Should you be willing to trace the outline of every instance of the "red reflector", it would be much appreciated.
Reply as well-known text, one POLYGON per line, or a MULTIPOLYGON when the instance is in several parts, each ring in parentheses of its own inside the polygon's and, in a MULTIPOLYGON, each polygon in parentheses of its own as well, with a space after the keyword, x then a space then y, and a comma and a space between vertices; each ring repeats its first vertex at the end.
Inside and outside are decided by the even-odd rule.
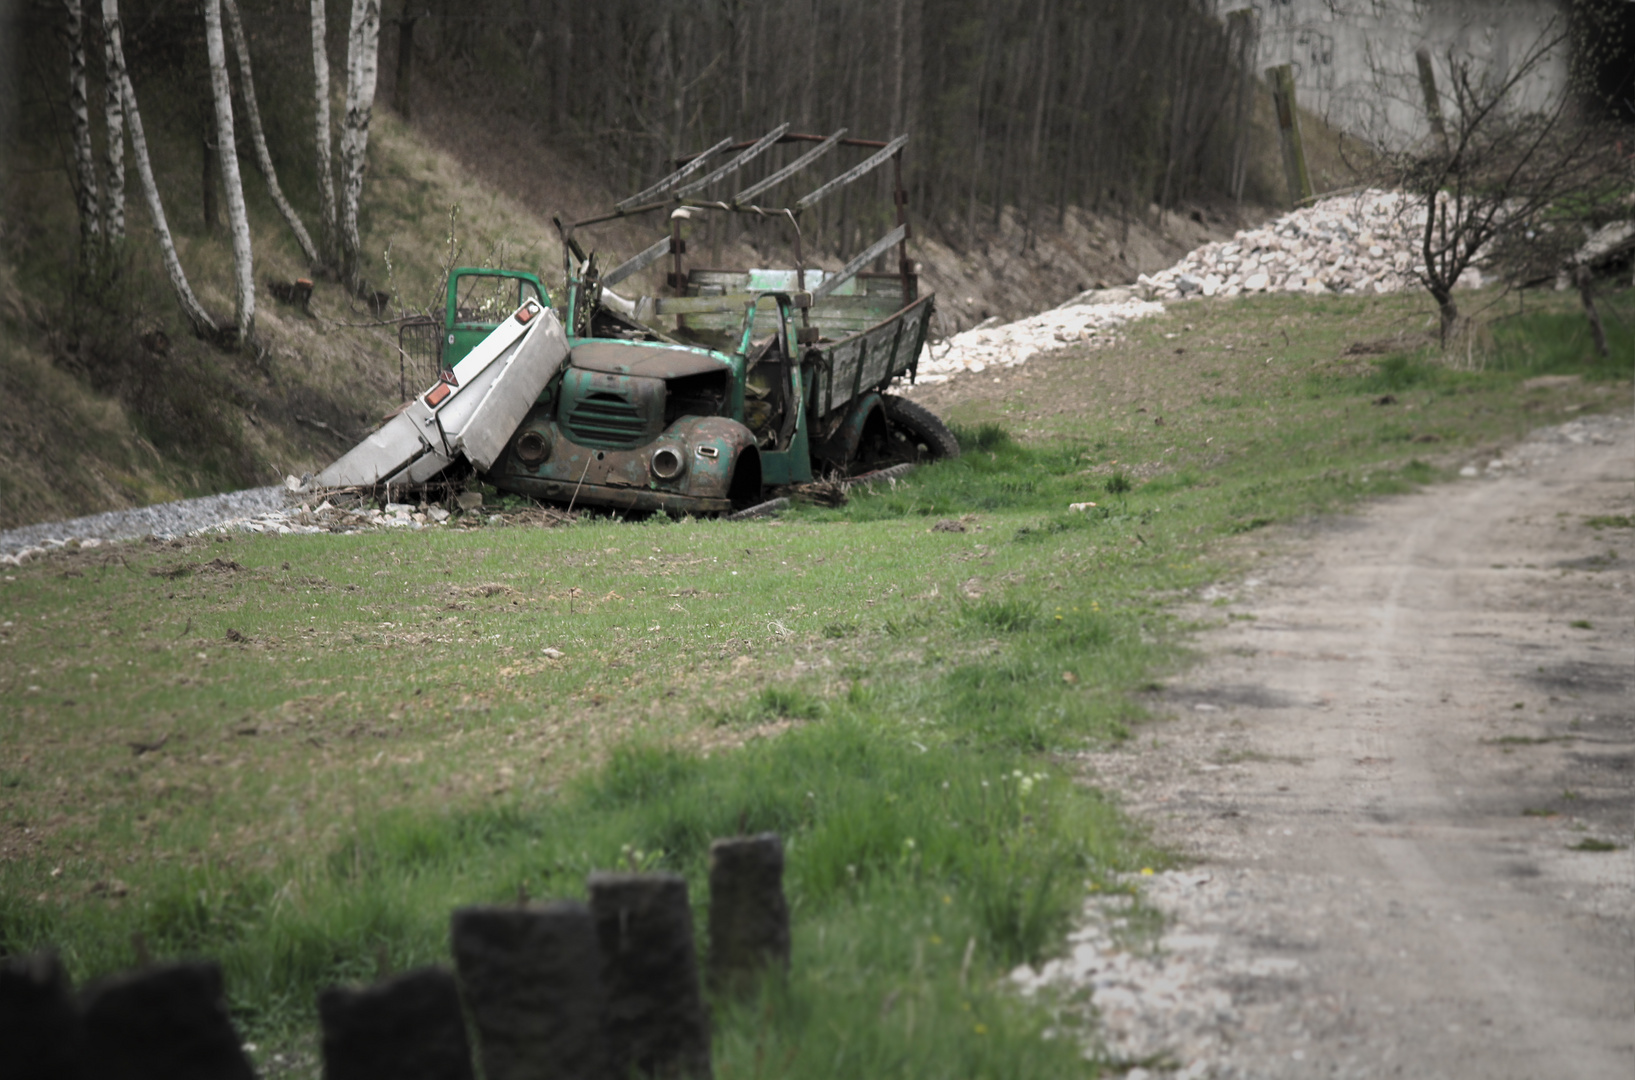
POLYGON ((523 306, 516 314, 517 321, 521 324, 527 324, 535 314, 534 309, 530 306, 523 306))
POLYGON ((445 400, 451 393, 451 389, 447 383, 440 383, 426 394, 424 399, 428 407, 435 408, 445 400))

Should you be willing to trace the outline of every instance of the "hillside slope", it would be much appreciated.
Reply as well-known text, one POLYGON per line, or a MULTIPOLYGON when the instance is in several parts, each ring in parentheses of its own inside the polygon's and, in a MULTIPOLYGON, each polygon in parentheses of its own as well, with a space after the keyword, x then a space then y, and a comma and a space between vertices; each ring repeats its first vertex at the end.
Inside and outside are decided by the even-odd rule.
MULTIPOLYGON (((192 337, 167 286, 145 209, 133 200, 121 273, 94 301, 74 301, 61 238, 73 235, 71 190, 60 168, 19 168, 0 226, 0 383, 11 405, 0 424, 0 527, 275 481, 331 461, 400 400, 395 315, 435 304, 447 265, 493 263, 542 270, 558 265, 559 253, 548 218, 489 186, 386 113, 375 118, 363 219, 370 286, 390 292, 389 311, 378 315, 335 282, 319 279, 308 309, 277 302, 266 285, 311 273, 255 174, 246 170, 259 289, 256 348, 232 354, 192 337)), ((181 261, 206 309, 225 317, 233 310, 226 240, 194 227, 182 199, 170 197, 193 177, 161 175, 181 261)), ((156 139, 156 167, 186 157, 156 139)))
MULTIPOLYGON (((74 300, 68 238, 75 233, 72 193, 57 145, 46 128, 21 139, 0 222, 0 388, 12 404, 0 424, 0 528, 276 481, 322 467, 362 436, 401 399, 396 320, 404 314, 439 310, 445 272, 457 264, 536 270, 554 292, 561 284, 561 253, 552 215, 571 221, 605 211, 619 195, 590 161, 554 145, 525 114, 481 108, 470 94, 425 94, 411 123, 382 108, 375 112, 362 214, 368 285, 391 296, 378 314, 332 281, 319 279, 309 309, 277 303, 266 286, 311 273, 253 169, 244 169, 260 291, 257 348, 234 355, 191 336, 165 281, 147 214, 133 185, 128 195, 129 236, 121 271, 95 302, 74 300)), ((1264 208, 1225 205, 1168 214, 1098 216, 1070 207, 1058 218, 1030 223, 1015 210, 983 215, 970 236, 954 236, 918 219, 910 251, 920 264, 923 287, 939 294, 938 336, 956 333, 988 318, 1014 319, 1062 301, 1091 286, 1127 282, 1268 213, 1264 208)), ((153 154, 182 262, 206 308, 224 316, 233 308, 230 258, 225 235, 209 232, 185 193, 197 191, 197 148, 184 132, 150 122, 153 154)), ((695 261, 720 265, 774 265, 790 259, 781 237, 703 225, 692 241, 695 261)), ((656 239, 662 224, 656 215, 585 230, 579 236, 614 262, 656 239)), ((664 267, 659 265, 627 284, 630 291, 660 291, 664 267)), ((313 226, 316 217, 298 170, 291 195, 313 226)), ((834 269, 842 259, 820 252, 813 262, 834 269)))

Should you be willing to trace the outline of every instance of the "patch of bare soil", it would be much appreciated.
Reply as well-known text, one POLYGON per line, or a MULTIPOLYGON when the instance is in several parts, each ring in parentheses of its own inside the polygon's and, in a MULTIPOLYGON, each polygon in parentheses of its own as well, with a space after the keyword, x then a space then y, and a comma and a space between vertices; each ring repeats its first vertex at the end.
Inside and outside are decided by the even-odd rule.
POLYGON ((1055 987, 1100 1013, 1108 1053, 1157 1074, 1230 1077, 1631 1077, 1635 1071, 1635 545, 1627 523, 1635 502, 1635 424, 1626 411, 1540 431, 1474 478, 1375 504, 1356 517, 1292 530, 1250 576, 1225 593, 1206 594, 1194 615, 1215 626, 1201 638, 1208 657, 1165 695, 1174 719, 1147 730, 1131 748, 1086 756, 1085 769, 1194 864, 1138 880, 1146 902, 1167 914, 1165 929, 1145 947, 1129 946, 1130 910, 1092 901, 1069 956, 1014 978, 1029 992, 1055 987))

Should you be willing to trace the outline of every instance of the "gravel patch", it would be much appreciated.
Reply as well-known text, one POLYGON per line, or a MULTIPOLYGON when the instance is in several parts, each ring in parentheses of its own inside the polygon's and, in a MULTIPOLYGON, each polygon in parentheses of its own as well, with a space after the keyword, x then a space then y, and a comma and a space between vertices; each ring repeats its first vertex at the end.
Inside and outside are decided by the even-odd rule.
POLYGON ((149 537, 170 538, 273 515, 281 516, 290 508, 292 495, 284 486, 269 486, 103 513, 58 522, 40 523, 0 533, 0 555, 14 563, 23 552, 56 548, 73 542, 122 540, 149 537))

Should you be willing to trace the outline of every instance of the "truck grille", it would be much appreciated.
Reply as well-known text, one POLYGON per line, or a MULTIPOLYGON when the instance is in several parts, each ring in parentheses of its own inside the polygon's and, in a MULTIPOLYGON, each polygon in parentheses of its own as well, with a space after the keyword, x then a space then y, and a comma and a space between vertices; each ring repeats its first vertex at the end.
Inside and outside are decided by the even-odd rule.
POLYGON ((644 420, 635 403, 623 395, 605 391, 596 391, 588 394, 573 405, 566 422, 568 433, 578 442, 588 444, 621 445, 633 446, 643 441, 645 433, 644 420))

